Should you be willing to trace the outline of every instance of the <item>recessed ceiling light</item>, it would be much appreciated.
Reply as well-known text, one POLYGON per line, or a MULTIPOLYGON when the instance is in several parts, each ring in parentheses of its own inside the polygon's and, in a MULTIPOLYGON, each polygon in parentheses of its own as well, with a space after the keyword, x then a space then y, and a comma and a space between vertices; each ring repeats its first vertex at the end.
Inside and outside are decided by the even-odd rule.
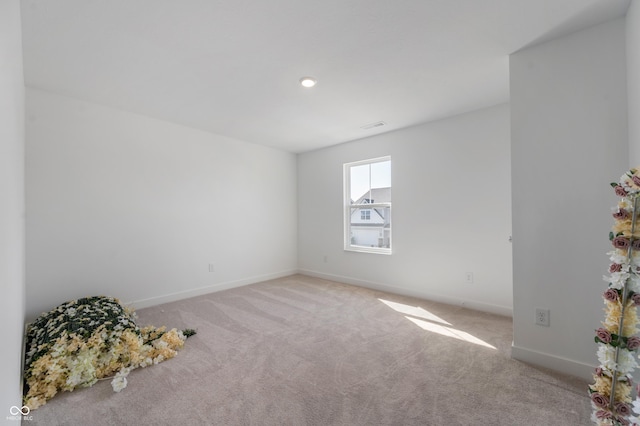
POLYGON ((302 77, 300 80, 300 84, 304 87, 308 88, 312 87, 316 85, 317 81, 315 78, 311 77, 302 77))

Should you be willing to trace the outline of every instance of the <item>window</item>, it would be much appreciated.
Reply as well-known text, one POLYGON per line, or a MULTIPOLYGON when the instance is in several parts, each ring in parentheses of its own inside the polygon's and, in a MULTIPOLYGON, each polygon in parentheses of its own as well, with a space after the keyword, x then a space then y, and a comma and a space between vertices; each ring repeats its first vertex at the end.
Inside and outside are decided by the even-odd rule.
POLYGON ((386 157, 344 164, 344 196, 345 202, 344 217, 344 250, 387 254, 391 254, 391 157, 386 157))

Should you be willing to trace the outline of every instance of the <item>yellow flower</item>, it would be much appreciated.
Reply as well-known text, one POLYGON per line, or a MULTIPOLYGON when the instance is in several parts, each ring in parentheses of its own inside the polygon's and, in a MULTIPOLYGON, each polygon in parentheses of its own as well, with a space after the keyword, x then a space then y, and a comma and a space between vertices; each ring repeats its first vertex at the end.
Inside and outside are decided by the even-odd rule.
MULTIPOLYGON (((605 302, 606 305, 605 310, 606 314, 605 319, 602 323, 603 327, 607 329, 611 333, 618 334, 619 330, 619 326, 622 310, 622 304, 619 302, 605 302)), ((637 326, 638 323, 637 310, 631 301, 629 301, 625 310, 623 327, 622 330, 622 336, 627 337, 634 335, 638 331, 637 326)))
MULTIPOLYGON (((591 387, 592 389, 609 398, 611 394, 611 387, 612 381, 611 377, 603 375, 601 376, 594 376, 595 382, 591 387)), ((632 399, 630 395, 631 395, 631 387, 627 381, 617 381, 616 384, 615 399, 622 402, 631 403, 632 399)))
POLYGON ((25 405, 29 407, 31 409, 29 410, 34 410, 38 408, 46 403, 46 399, 41 395, 37 395, 39 396, 34 396, 29 398, 25 400, 25 405))
POLYGON ((632 226, 632 222, 631 218, 623 220, 617 220, 614 224, 612 228, 612 232, 617 236, 621 234, 626 237, 630 237, 633 235, 634 237, 640 237, 640 224, 636 220, 636 226, 633 234, 631 232, 632 226))
POLYGON ((163 335, 160 339, 168 343, 171 348, 178 349, 184 347, 184 341, 178 333, 177 329, 173 328, 173 329, 163 335))
POLYGON ((32 364, 32 368, 31 375, 36 376, 43 374, 43 372, 47 371, 48 367, 52 362, 52 358, 50 354, 45 354, 37 360, 32 364))
POLYGON ((51 383, 47 384, 47 385, 44 393, 46 398, 49 399, 53 397, 57 392, 57 388, 56 384, 51 383))
POLYGON ((71 340, 68 345, 67 347, 67 351, 72 352, 74 352, 86 346, 84 342, 82 340, 77 334, 73 334, 71 340))

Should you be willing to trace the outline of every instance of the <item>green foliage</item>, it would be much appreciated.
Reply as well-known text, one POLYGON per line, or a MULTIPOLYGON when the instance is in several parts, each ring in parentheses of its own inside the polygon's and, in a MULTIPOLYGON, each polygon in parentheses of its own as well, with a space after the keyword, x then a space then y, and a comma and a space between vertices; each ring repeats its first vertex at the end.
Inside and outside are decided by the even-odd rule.
POLYGON ((49 312, 41 314, 27 329, 26 340, 27 355, 25 361, 25 367, 29 366, 40 357, 47 353, 58 338, 65 334, 69 336, 76 335, 87 340, 98 328, 103 327, 103 331, 123 330, 128 329, 140 335, 140 330, 136 324, 134 318, 128 314, 118 300, 112 297, 100 296, 93 296, 70 301, 62 304, 49 312))
POLYGON ((187 339, 188 338, 196 334, 197 334, 196 330, 192 329, 185 329, 181 331, 187 339))

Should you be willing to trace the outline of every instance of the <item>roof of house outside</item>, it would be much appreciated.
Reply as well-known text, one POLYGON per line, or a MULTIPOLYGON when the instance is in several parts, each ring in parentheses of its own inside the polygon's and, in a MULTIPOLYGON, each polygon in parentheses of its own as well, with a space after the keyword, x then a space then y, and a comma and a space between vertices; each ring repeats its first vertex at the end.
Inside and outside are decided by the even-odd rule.
POLYGON ((368 191, 355 201, 353 204, 361 204, 382 203, 391 202, 391 187, 385 187, 383 188, 372 188, 370 192, 368 191))

